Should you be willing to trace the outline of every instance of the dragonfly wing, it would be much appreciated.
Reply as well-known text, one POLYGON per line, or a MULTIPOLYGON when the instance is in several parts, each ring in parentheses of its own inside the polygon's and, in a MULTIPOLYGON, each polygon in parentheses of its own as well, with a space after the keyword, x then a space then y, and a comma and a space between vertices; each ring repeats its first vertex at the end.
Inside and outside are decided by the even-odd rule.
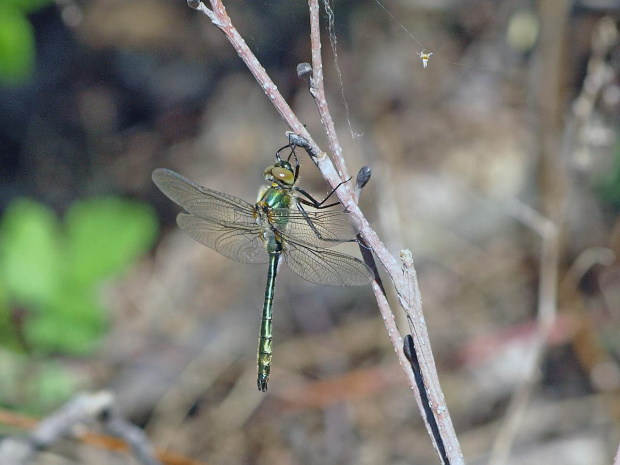
POLYGON ((184 208, 187 212, 200 217, 242 226, 245 225, 249 226, 255 223, 254 209, 252 205, 244 200, 197 185, 179 174, 169 170, 160 168, 153 171, 152 178, 154 182, 163 193, 176 203, 184 208))
POLYGON ((374 279, 374 273, 364 262, 354 257, 334 251, 312 247, 293 242, 286 242, 283 254, 287 265, 297 274, 304 279, 315 284, 338 286, 360 286, 368 284, 374 279))
MULTIPOLYGON (((303 215, 300 210, 282 211, 281 216, 288 216, 287 222, 281 222, 281 226, 276 225, 282 234, 283 238, 302 242, 319 248, 333 247, 343 242, 354 241, 358 231, 358 227, 354 217, 350 213, 341 211, 306 211, 307 217, 303 215)), ((273 209, 274 215, 279 215, 279 209, 273 209)))
POLYGON ((246 228, 241 228, 237 225, 232 225, 184 213, 180 213, 177 217, 177 223, 179 227, 190 235, 193 239, 206 246, 233 260, 243 263, 267 263, 269 256, 265 245, 261 237, 261 232, 256 224, 246 228))

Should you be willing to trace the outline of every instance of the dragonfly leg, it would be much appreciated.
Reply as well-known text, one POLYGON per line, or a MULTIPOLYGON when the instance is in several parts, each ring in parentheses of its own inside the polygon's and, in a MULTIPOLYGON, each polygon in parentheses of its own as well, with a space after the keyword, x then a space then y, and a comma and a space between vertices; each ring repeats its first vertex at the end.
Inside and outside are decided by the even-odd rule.
POLYGON ((276 153, 276 158, 278 162, 282 162, 281 155, 280 157, 280 152, 290 147, 291 151, 287 159, 290 163, 291 156, 294 156, 295 160, 295 165, 293 185, 296 183, 299 175, 300 168, 300 164, 297 156, 294 149, 297 146, 293 143, 289 143, 279 149, 276 153))
MULTIPOLYGON (((317 237, 321 240, 328 242, 340 243, 347 242, 355 242, 356 239, 345 240, 328 238, 324 237, 321 233, 316 227, 301 204, 303 199, 295 199, 297 203, 297 208, 304 218, 308 225, 317 237)), ((309 205, 313 205, 308 203, 307 203, 309 205)))
MULTIPOLYGON (((310 219, 302 205, 302 204, 311 206, 317 209, 322 209, 332 207, 340 204, 340 202, 336 202, 326 205, 325 203, 336 191, 340 186, 351 180, 351 177, 345 181, 340 182, 322 201, 318 201, 303 189, 298 187, 294 187, 295 190, 306 197, 306 198, 295 197, 298 209, 312 230, 319 239, 331 242, 343 242, 343 241, 334 239, 324 238, 310 219)), ((356 241, 353 238, 351 242, 356 241)))
POLYGON ((294 187, 295 190, 306 197, 307 199, 300 198, 299 201, 309 206, 319 209, 327 208, 332 207, 339 204, 341 202, 336 202, 326 205, 324 205, 327 200, 333 195, 340 186, 350 181, 353 178, 351 177, 345 181, 341 181, 336 187, 332 189, 330 193, 321 201, 316 200, 313 196, 301 188, 297 187, 294 187))
MULTIPOLYGON (((290 143, 282 147, 276 151, 276 158, 280 163, 282 160, 282 159, 279 153, 286 149, 291 147, 291 145, 290 143)), ((289 158, 290 160, 290 157, 289 158)))

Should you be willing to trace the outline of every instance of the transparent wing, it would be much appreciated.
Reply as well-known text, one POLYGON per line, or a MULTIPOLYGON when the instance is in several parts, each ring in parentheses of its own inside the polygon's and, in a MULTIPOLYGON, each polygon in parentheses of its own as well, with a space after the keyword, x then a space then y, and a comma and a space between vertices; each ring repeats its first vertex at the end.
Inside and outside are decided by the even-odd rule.
POLYGON ((255 223, 254 210, 252 205, 244 200, 197 185, 179 174, 169 170, 160 168, 155 170, 152 175, 153 181, 164 194, 187 211, 193 215, 219 222, 228 223, 240 226, 253 226, 255 223))
POLYGON ((317 247, 325 248, 333 247, 341 243, 355 240, 358 229, 355 219, 350 213, 341 211, 307 211, 307 219, 299 210, 274 209, 272 213, 275 216, 288 216, 288 221, 280 223, 274 222, 272 223, 279 231, 284 239, 295 241, 299 241, 317 247))
POLYGON ((371 269, 364 263, 358 259, 348 255, 325 249, 316 248, 293 242, 286 242, 283 254, 285 260, 290 269, 304 279, 315 284, 338 286, 360 286, 368 284, 375 278, 371 269))
POLYGON ((179 227, 190 235, 193 239, 206 246, 233 260, 244 263, 267 263, 269 258, 266 247, 261 237, 261 232, 256 224, 242 228, 238 225, 233 225, 184 213, 180 213, 177 217, 177 223, 179 227))

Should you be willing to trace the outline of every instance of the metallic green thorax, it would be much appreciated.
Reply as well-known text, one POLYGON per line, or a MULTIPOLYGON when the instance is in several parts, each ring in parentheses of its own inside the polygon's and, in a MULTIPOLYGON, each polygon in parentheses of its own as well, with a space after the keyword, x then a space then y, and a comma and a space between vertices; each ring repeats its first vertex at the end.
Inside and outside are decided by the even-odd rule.
MULTIPOLYGON (((269 227, 263 236, 269 255, 269 264, 262 316, 257 356, 258 372, 257 384, 260 391, 266 392, 268 383, 272 356, 272 310, 275 291, 275 281, 283 246, 283 239, 269 227)), ((263 187, 259 193, 259 200, 255 206, 257 214, 257 223, 262 224, 264 220, 266 225, 276 223, 284 229, 288 220, 288 216, 282 215, 275 217, 273 209, 287 209, 277 211, 286 211, 291 207, 292 199, 290 193, 283 191, 279 185, 275 184, 270 187, 263 187)))

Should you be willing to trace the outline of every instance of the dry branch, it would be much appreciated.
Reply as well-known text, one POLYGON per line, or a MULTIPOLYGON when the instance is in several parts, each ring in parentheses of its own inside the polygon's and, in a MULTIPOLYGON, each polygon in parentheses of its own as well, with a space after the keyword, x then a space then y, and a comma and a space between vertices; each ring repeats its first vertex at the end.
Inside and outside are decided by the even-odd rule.
MULTIPOLYGON (((395 318, 382 288, 377 281, 373 282, 372 287, 400 364, 415 395, 423 419, 436 450, 440 450, 439 442, 443 443, 449 464, 463 464, 463 458, 439 382, 421 304, 421 299, 412 260, 409 255, 403 268, 397 259, 391 255, 358 208, 354 193, 346 183, 335 192, 344 207, 359 219, 360 233, 365 245, 371 249, 382 264, 396 289, 401 306, 406 313, 413 339, 413 346, 420 368, 422 383, 418 384, 410 364, 403 350, 403 339, 396 325, 395 318), (433 433, 433 429, 428 421, 418 386, 424 386, 432 414, 439 433, 438 439, 433 433)), ((318 0, 309 0, 312 52, 312 76, 310 80, 310 91, 315 99, 323 125, 328 136, 334 163, 318 146, 284 99, 273 82, 233 25, 221 0, 209 0, 211 8, 196 0, 188 0, 189 6, 205 14, 225 35, 294 134, 306 140, 304 146, 327 182, 334 188, 347 177, 347 171, 323 89, 323 69, 321 53, 318 0)))
POLYGON ((160 465, 161 463, 155 456, 154 450, 142 430, 124 419, 117 410, 114 404, 114 398, 111 393, 103 391, 92 394, 82 394, 67 403, 38 424, 29 436, 17 438, 10 437, 0 442, 0 463, 5 464, 19 465, 31 463, 37 451, 48 448, 64 438, 74 436, 78 427, 95 423, 100 423, 106 431, 113 436, 120 439, 129 446, 134 456, 143 465, 160 465))

